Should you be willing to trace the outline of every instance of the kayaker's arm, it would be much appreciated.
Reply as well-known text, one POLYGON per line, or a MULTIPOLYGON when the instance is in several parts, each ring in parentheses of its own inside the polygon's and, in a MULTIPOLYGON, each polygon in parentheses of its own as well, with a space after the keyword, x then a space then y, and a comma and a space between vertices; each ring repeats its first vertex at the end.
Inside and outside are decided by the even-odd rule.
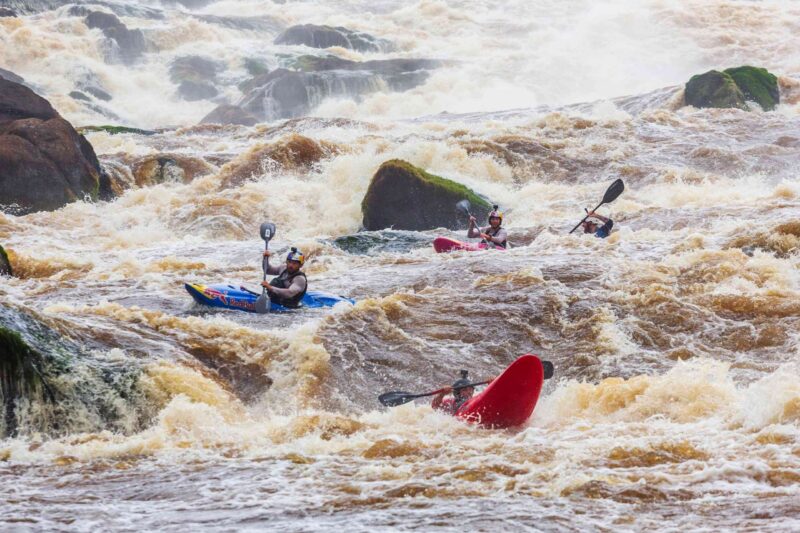
POLYGON ((266 273, 269 275, 279 275, 282 270, 281 266, 273 266, 269 264, 269 257, 271 256, 271 252, 269 250, 265 250, 264 255, 266 267, 266 273))
POLYGON ((470 238, 479 238, 481 235, 481 231, 476 225, 476 220, 474 216, 470 217, 468 232, 467 237, 470 238))
POLYGON ((451 388, 447 388, 443 390, 433 398, 431 405, 432 409, 441 410, 443 402, 445 396, 451 392, 451 388))
POLYGON ((592 217, 596 218, 600 220, 604 223, 606 223, 610 221, 610 219, 601 215, 597 214, 596 212, 592 211, 587 214, 587 217, 592 217))
POLYGON ((506 241, 507 241, 507 234, 505 229, 500 229, 495 236, 491 236, 484 232, 480 236, 488 242, 499 245, 506 241))

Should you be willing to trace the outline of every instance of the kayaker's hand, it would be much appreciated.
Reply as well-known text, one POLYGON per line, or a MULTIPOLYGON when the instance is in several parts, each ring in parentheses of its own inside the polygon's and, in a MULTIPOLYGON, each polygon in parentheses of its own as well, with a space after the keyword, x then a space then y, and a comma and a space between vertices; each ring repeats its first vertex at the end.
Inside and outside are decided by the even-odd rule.
POLYGON ((265 250, 263 253, 264 258, 265 257, 269 257, 271 256, 271 252, 269 250, 265 250))
POLYGON ((262 281, 260 285, 268 290, 272 289, 272 286, 266 281, 262 281))
POLYGON ((470 224, 475 224, 477 220, 476 217, 472 216, 469 217, 470 224))
POLYGON ((487 241, 491 242, 492 240, 491 236, 485 233, 481 233, 481 238, 487 241))

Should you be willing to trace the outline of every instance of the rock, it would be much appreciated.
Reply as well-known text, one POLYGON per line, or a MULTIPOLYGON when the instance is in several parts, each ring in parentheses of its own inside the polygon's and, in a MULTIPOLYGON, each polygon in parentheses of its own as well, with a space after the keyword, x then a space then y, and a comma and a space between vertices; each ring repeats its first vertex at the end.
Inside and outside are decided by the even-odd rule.
POLYGON ((12 268, 7 254, 4 248, 0 244, 0 275, 5 275, 9 276, 13 275, 12 268))
POLYGON ((61 118, 48 102, 23 85, 0 79, 0 196, 4 204, 15 207, 20 213, 57 209, 69 202, 87 197, 96 198, 102 173, 98 160, 90 144, 68 122, 61 118))
POLYGON ((178 92, 183 99, 187 101, 195 101, 209 99, 216 97, 219 93, 215 87, 207 84, 188 81, 183 81, 178 88, 178 92))
POLYGON ((98 76, 92 72, 88 71, 81 75, 76 84, 76 91, 89 94, 102 101, 109 101, 113 98, 111 95, 103 85, 98 76))
POLYGON ((244 58, 244 66, 248 73, 252 76, 258 76, 265 75, 269 73, 269 69, 267 63, 261 59, 255 58, 244 58))
POLYGON ((443 227, 455 230, 467 228, 468 220, 455 206, 460 200, 468 199, 472 206, 472 213, 479 219, 484 219, 492 208, 489 202, 465 186, 454 181, 431 174, 402 160, 391 160, 383 163, 373 177, 362 202, 363 224, 364 228, 370 231, 388 228, 405 230, 422 231, 443 227))
POLYGON ((298 134, 293 133, 272 144, 256 146, 222 167, 219 174, 222 188, 239 186, 247 180, 263 174, 267 169, 279 167, 285 170, 307 172, 313 165, 330 156, 339 153, 339 148, 335 145, 324 141, 320 142, 298 134))
POLYGON ((389 41, 376 38, 366 33, 358 32, 342 27, 334 27, 323 25, 306 24, 289 27, 274 40, 274 44, 299 45, 304 45, 314 48, 327 48, 336 46, 364 52, 372 52, 389 51, 393 48, 389 41))
POLYGON ((685 104, 699 108, 730 108, 747 109, 744 95, 730 75, 715 70, 711 70, 703 74, 694 76, 686 83, 684 96, 685 104))
POLYGON ((329 97, 357 97, 389 88, 396 91, 404 91, 423 83, 429 75, 430 70, 442 65, 441 61, 420 59, 398 59, 362 62, 349 61, 332 56, 320 57, 306 55, 294 59, 290 65, 297 70, 282 68, 251 80, 242 85, 247 92, 237 104, 258 119, 264 121, 302 116, 329 97))
POLYGON ((244 110, 240 107, 233 105, 220 105, 212 111, 201 120, 201 124, 221 124, 225 125, 229 124, 249 126, 255 125, 258 121, 253 115, 244 110))
POLYGON ((0 7, 0 18, 5 17, 17 17, 17 15, 15 11, 9 8, 5 7, 0 7))
POLYGON ((780 100, 777 78, 765 69, 746 66, 728 69, 722 72, 712 70, 703 74, 694 76, 686 83, 684 98, 686 104, 699 108, 736 108, 744 110, 749 109, 745 101, 752 101, 757 103, 765 110, 773 110, 780 100))
POLYGON ((91 98, 85 94, 79 91, 70 91, 69 96, 76 100, 87 102, 91 102, 91 98))
POLYGON ((724 72, 730 76, 744 95, 746 100, 756 102, 765 111, 773 110, 780 102, 780 96, 778 86, 777 77, 766 70, 767 69, 748 66, 726 69, 724 72))
POLYGON ((175 83, 179 84, 179 93, 185 100, 192 101, 213 98, 219 94, 214 85, 217 81, 217 74, 224 69, 224 64, 209 59, 197 56, 185 56, 175 59, 170 66, 170 79, 175 83))
MULTIPOLYGON (((49 436, 107 430, 123 432, 137 430, 156 413, 147 408, 138 381, 142 371, 135 359, 123 366, 117 361, 109 361, 107 356, 99 356, 58 332, 49 324, 60 325, 29 313, 0 305, 0 394, 3 410, 0 420, 0 438, 18 435, 31 435, 39 433, 49 436)), ((69 329, 70 324, 60 324, 61 329, 69 329)))
POLYGON ((86 17, 85 22, 88 27, 92 29, 101 29, 104 35, 115 42, 117 46, 119 56, 122 62, 126 64, 131 64, 137 60, 144 52, 146 47, 143 33, 139 29, 129 30, 115 15, 95 11, 91 11, 86 17))
POLYGON ((22 84, 26 84, 23 78, 10 71, 0 68, 0 78, 17 83, 22 84))
POLYGON ((135 182, 138 187, 145 187, 165 183, 188 183, 197 177, 211 173, 215 171, 215 167, 201 158, 177 154, 157 154, 137 158, 131 163, 131 168, 135 182))

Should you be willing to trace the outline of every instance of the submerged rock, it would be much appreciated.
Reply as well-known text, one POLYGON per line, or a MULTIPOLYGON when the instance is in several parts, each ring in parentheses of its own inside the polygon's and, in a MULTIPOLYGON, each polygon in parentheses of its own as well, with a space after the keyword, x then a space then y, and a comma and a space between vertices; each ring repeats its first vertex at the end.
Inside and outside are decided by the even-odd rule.
POLYGON ((185 100, 192 101, 212 98, 220 94, 215 86, 217 79, 217 74, 225 68, 222 63, 198 56, 184 56, 173 61, 169 67, 170 78, 174 83, 179 84, 178 92, 185 100))
POLYGON ((97 198, 102 171, 94 151, 88 141, 54 110, 48 102, 23 85, 5 80, 0 80, 0 198, 3 204, 21 213, 57 209, 70 202, 87 197, 97 198))
POLYGON ((282 118, 291 118, 305 115, 325 99, 331 97, 357 97, 382 90, 405 91, 423 83, 430 74, 430 70, 442 65, 441 61, 420 59, 398 59, 362 62, 349 61, 335 57, 300 56, 288 63, 294 70, 282 68, 245 82, 242 86, 247 92, 238 103, 240 107, 260 120, 266 121, 282 118))
POLYGON ((421 231, 442 227, 455 230, 467 228, 468 221, 463 213, 459 212, 456 205, 459 201, 466 199, 472 204, 472 213, 480 219, 485 218, 491 208, 489 202, 465 186, 451 180, 430 174, 424 170, 401 160, 391 160, 383 163, 373 177, 362 202, 363 225, 366 230, 379 230, 387 228, 421 231))
POLYGON ((366 33, 358 32, 342 27, 333 27, 325 25, 306 24, 289 27, 274 40, 274 44, 299 45, 304 45, 315 48, 341 47, 366 52, 390 51, 392 47, 391 43, 384 39, 380 39, 366 33))
POLYGON ((106 37, 116 43, 119 57, 124 64, 131 64, 137 60, 144 52, 146 47, 143 33, 139 29, 130 30, 114 15, 96 11, 92 11, 86 17, 85 22, 88 27, 92 29, 100 29, 106 37))
POLYGON ((12 268, 7 254, 5 250, 1 244, 0 247, 0 275, 5 275, 9 276, 13 275, 12 268))
POLYGON ((699 108, 736 108, 744 110, 748 109, 747 101, 755 102, 766 111, 774 109, 780 100, 777 78, 765 69, 747 66, 731 68, 721 72, 712 70, 700 75, 693 76, 685 86, 684 100, 686 104, 699 108))
POLYGON ((159 154, 155 155, 149 155, 137 158, 130 166, 137 186, 142 187, 157 185, 163 183, 187 183, 198 177, 216 171, 215 167, 201 158, 178 154, 159 154))
POLYGON ((17 15, 15 11, 9 8, 5 7, 0 7, 0 18, 3 17, 17 17, 17 15))
POLYGON ((315 164, 323 159, 339 152, 339 148, 331 143, 317 141, 307 137, 293 133, 277 142, 266 145, 256 146, 224 166, 220 172, 220 181, 222 189, 240 185, 249 179, 263 174, 271 168, 279 168, 292 171, 308 171, 315 164))
POLYGON ((130 431, 140 427, 138 423, 150 418, 154 413, 149 412, 137 384, 141 371, 134 359, 124 365, 114 360, 96 356, 60 334, 40 319, 17 310, 0 306, 0 394, 2 398, 3 414, 0 418, 0 438, 21 434, 42 433, 48 435, 57 435, 81 431, 96 431, 105 429, 130 431))
POLYGON ((255 125, 258 121, 255 116, 246 111, 239 106, 223 104, 214 109, 201 120, 201 124, 221 124, 225 125, 229 124, 238 125, 251 126, 255 125))

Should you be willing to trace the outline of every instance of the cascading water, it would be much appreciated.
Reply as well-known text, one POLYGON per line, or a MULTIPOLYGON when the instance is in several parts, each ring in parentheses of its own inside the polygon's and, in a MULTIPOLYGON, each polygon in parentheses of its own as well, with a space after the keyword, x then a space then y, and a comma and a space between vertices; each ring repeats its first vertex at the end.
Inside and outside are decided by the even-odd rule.
POLYGON ((85 2, 0 0, 20 16, 0 18, 0 67, 19 76, 76 127, 124 125, 140 132, 86 127, 86 137, 120 190, 112 201, 76 201, 54 212, 0 213, 0 244, 8 250, 15 277, 0 277, 0 333, 3 410, 0 425, 0 526, 45 529, 225 529, 482 530, 701 529, 792 530, 800 529, 800 303, 800 6, 780 1, 417 1, 106 1, 85 2), (503 253, 435 254, 430 243, 439 234, 464 240, 463 233, 387 231, 361 232, 361 202, 376 168, 395 157, 460 182, 502 206, 513 249, 503 253), (482 430, 431 410, 423 401, 389 409, 379 407, 377 395, 388 390, 430 391, 452 382, 465 367, 473 377, 494 376, 527 351, 551 360, 557 368, 527 426, 513 430, 482 430), (280 259, 292 245, 306 252, 309 286, 356 299, 355 305, 272 316, 204 309, 192 303, 183 282, 228 283, 256 289, 262 277, 259 225, 267 219, 279 227, 270 247, 280 259), (694 74, 746 64, 764 67, 779 76, 781 104, 771 112, 683 107, 683 85, 694 74), (341 27, 379 39, 375 50, 274 43, 286 29, 305 24, 341 27), (626 183, 624 195, 601 211, 616 222, 608 240, 565 234, 620 176, 626 183), (141 31, 145 47, 131 64, 107 56, 120 31, 88 27, 86 10, 115 15, 128 31, 141 31), (251 125, 200 123, 219 106, 238 107, 251 125), (298 102, 277 93, 289 75, 303 82, 298 102))

